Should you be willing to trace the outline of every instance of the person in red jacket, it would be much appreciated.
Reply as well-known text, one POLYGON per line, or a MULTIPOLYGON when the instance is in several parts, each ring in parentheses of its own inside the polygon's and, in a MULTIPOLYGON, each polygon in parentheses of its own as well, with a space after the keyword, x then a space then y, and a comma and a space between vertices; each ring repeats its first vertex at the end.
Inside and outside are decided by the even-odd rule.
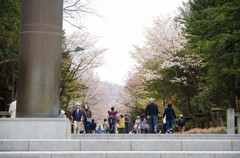
POLYGON ((111 107, 111 111, 108 111, 109 117, 108 119, 110 128, 110 133, 115 133, 115 129, 116 125, 115 127, 116 121, 116 115, 118 112, 114 110, 114 107, 111 107))

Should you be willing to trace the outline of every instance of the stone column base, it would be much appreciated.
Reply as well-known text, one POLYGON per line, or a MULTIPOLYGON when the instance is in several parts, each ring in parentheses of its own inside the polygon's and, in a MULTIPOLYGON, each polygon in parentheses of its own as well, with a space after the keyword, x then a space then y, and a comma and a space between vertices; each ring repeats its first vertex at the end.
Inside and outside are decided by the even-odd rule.
POLYGON ((66 118, 0 118, 0 139, 67 139, 71 137, 71 126, 70 121, 66 118))

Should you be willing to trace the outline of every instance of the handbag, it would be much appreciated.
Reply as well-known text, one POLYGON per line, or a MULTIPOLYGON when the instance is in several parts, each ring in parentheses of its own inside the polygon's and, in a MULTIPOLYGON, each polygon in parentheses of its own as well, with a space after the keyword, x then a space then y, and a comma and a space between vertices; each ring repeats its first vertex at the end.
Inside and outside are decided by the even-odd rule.
POLYGON ((166 115, 164 115, 162 122, 163 120, 163 124, 166 124, 166 115))

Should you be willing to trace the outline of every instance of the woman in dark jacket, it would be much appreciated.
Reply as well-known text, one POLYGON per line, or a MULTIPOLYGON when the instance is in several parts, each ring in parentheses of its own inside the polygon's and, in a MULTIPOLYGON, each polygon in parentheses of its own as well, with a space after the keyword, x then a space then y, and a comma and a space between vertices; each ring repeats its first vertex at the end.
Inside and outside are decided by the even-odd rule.
POLYGON ((168 103, 168 108, 166 108, 164 112, 163 117, 163 119, 166 114, 166 125, 167 133, 168 133, 172 134, 173 132, 172 128, 172 124, 173 124, 176 118, 176 117, 173 107, 172 109, 172 104, 170 103, 168 103))

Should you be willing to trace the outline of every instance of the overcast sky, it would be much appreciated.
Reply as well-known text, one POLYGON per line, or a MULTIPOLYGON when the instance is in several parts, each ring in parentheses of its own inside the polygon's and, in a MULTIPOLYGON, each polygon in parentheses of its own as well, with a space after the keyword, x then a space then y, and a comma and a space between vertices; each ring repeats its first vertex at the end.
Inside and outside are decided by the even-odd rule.
POLYGON ((178 6, 181 5, 183 0, 95 0, 93 7, 101 17, 91 16, 87 16, 83 21, 83 23, 91 34, 94 36, 100 37, 98 44, 101 48, 107 48, 106 54, 104 59, 105 63, 102 67, 98 68, 96 72, 98 73, 102 81, 106 81, 124 85, 124 81, 128 72, 133 68, 134 62, 129 55, 129 51, 133 50, 133 45, 141 45, 144 39, 143 32, 144 34, 144 27, 152 27, 153 19, 158 16, 165 16, 168 14, 172 15, 176 15, 178 6))

